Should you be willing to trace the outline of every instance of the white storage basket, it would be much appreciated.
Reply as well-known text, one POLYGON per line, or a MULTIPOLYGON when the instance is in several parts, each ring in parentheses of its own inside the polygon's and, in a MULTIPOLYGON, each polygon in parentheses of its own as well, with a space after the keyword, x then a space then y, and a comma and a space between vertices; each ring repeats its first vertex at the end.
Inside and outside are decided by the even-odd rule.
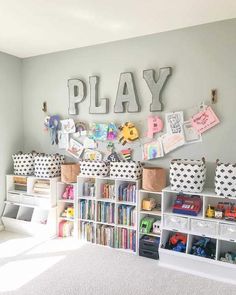
POLYGON ((120 162, 110 162, 110 177, 120 179, 118 178, 125 179, 134 179, 134 180, 138 179, 142 177, 142 166, 141 162, 127 161, 122 161, 120 162))
POLYGON ((221 163, 218 159, 216 163, 217 164, 216 168, 215 181, 215 193, 218 195, 228 197, 236 197, 236 164, 225 163, 221 163))
POLYGON ((36 154, 37 153, 32 152, 30 153, 26 153, 18 152, 20 153, 13 154, 12 157, 14 165, 14 174, 17 175, 29 176, 34 174, 34 158, 36 154))
POLYGON ((197 193, 202 191, 205 183, 206 175, 206 169, 205 160, 204 158, 201 160, 195 160, 179 159, 175 159, 171 161, 170 168, 170 179, 171 189, 180 192, 182 191, 185 192, 197 193))
POLYGON ((63 155, 55 154, 40 154, 36 156, 35 157, 35 176, 37 177, 48 178, 57 177, 61 175, 61 166, 64 162, 64 157, 63 155))
POLYGON ((95 161, 83 160, 85 161, 80 161, 80 175, 85 176, 100 176, 105 177, 109 175, 109 165, 107 162, 101 161, 95 161))

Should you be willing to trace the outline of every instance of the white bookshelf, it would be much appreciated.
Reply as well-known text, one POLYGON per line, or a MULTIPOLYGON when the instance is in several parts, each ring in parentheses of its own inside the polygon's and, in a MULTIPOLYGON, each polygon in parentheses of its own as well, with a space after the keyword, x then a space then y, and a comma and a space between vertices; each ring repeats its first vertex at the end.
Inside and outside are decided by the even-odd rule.
POLYGON ((78 218, 77 218, 79 237, 81 239, 86 239, 86 237, 82 237, 82 227, 84 223, 90 223, 93 229, 93 243, 99 244, 97 238, 97 232, 102 225, 114 228, 114 231, 120 231, 124 229, 132 230, 136 232, 136 248, 135 252, 129 249, 123 249, 118 245, 114 247, 123 250, 130 252, 135 253, 137 252, 138 244, 138 234, 137 230, 138 222, 137 212, 138 208, 138 189, 140 188, 141 180, 123 179, 115 179, 107 177, 93 177, 79 176, 77 181, 78 187, 78 194, 77 198, 78 210, 78 218), (121 224, 119 223, 118 214, 119 206, 123 205, 132 206, 136 212, 135 216, 134 225, 121 224), (119 200, 119 186, 123 184, 134 184, 136 197, 134 202, 131 202, 119 200), (114 206, 114 218, 113 222, 106 222, 99 220, 98 215, 98 210, 99 204, 103 203, 107 203, 107 206, 114 206), (81 216, 81 202, 93 202, 94 206, 94 216, 81 216), (114 194, 109 198, 104 198, 102 192, 102 185, 107 184, 113 185, 114 190, 114 194), (83 188, 84 183, 89 181, 94 182, 94 187, 95 187, 93 196, 85 194, 84 195, 83 188), (87 217, 92 217, 90 219, 87 217))
POLYGON ((2 217, 5 230, 29 234, 33 236, 52 237, 56 235, 56 217, 57 213, 56 202, 56 184, 59 179, 58 177, 54 178, 46 179, 49 183, 49 191, 45 193, 41 194, 34 192, 34 185, 37 180, 43 179, 32 176, 25 177, 23 176, 17 176, 26 179, 26 185, 22 185, 22 190, 19 189, 19 184, 16 190, 14 181, 14 177, 18 177, 15 175, 6 175, 6 195, 5 206, 2 217))
POLYGON ((154 221, 161 220, 162 214, 161 208, 162 204, 162 192, 147 191, 147 190, 140 189, 139 191, 138 212, 138 241, 139 241, 141 237, 145 235, 155 237, 159 237, 161 236, 161 232, 159 233, 153 233, 152 231, 148 233, 144 233, 140 231, 140 225, 143 218, 149 216, 154 218, 156 220, 154 221), (156 200, 158 207, 151 210, 143 210, 142 207, 142 203, 145 198, 153 198, 156 200))
POLYGON ((67 183, 59 181, 57 183, 57 234, 59 237, 59 225, 62 220, 67 221, 71 223, 71 235, 75 235, 76 232, 74 228, 76 216, 75 217, 76 211, 76 205, 77 187, 77 183, 67 183), (65 191, 67 186, 73 186, 73 191, 74 193, 73 198, 69 198, 67 199, 63 198, 63 195, 65 191), (68 207, 73 207, 74 209, 74 216, 72 217, 63 216, 63 214, 68 207))
POLYGON ((166 266, 190 273, 199 275, 227 282, 235 283, 236 269, 236 264, 221 261, 220 258, 228 251, 236 252, 236 222, 228 220, 211 218, 206 217, 206 213, 208 205, 216 206, 220 202, 230 202, 236 204, 236 198, 228 198, 216 195, 213 190, 207 189, 200 193, 192 193, 184 192, 185 195, 197 195, 201 197, 202 201, 202 211, 196 216, 172 213, 172 207, 178 193, 177 191, 173 191, 168 187, 163 190, 162 201, 162 234, 159 252, 161 265, 166 266), (215 259, 206 258, 190 254, 193 241, 202 237, 208 237, 215 245, 215 259), (176 233, 177 232, 187 235, 187 244, 185 253, 176 252, 165 248, 171 234, 176 233))

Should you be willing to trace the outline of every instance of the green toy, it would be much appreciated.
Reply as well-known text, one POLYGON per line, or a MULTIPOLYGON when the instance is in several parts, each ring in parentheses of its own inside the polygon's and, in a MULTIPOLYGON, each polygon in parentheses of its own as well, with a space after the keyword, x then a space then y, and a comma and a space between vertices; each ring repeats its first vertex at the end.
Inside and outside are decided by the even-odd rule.
POLYGON ((153 227, 153 222, 154 224, 155 220, 153 217, 145 217, 141 220, 140 225, 140 232, 143 233, 150 233, 153 227))

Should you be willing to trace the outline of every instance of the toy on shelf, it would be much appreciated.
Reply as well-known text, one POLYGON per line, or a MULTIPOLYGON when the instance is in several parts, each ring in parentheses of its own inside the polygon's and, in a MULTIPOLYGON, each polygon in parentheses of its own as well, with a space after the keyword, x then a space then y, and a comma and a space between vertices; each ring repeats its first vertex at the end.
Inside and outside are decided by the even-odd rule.
POLYGON ((176 233, 172 235, 171 236, 166 246, 166 249, 172 250, 178 252, 184 252, 186 251, 187 237, 186 235, 180 233, 176 233))
POLYGON ((147 235, 143 235, 140 239, 139 244, 139 255, 145 257, 154 259, 158 259, 159 257, 159 248, 160 238, 158 237, 152 237, 147 235))
POLYGON ((216 245, 212 242, 210 238, 204 238, 204 237, 199 239, 194 242, 193 243, 190 253, 190 254, 207 258, 214 259, 215 259, 216 245))
POLYGON ((233 264, 236 264, 236 252, 227 252, 224 254, 225 255, 221 257, 220 260, 221 261, 233 264))
POLYGON ((62 199, 67 200, 73 200, 74 198, 74 187, 71 185, 67 185, 69 186, 66 186, 65 190, 62 196, 62 199))
POLYGON ((69 221, 63 220, 61 221, 60 221, 59 225, 58 236, 61 237, 68 237, 72 235, 73 227, 73 223, 69 221))
POLYGON ((141 233, 145 233, 147 234, 151 232, 153 227, 153 223, 155 222, 155 218, 147 216, 143 218, 140 223, 140 231, 141 233))
POLYGON ((95 197, 95 182, 92 180, 87 180, 89 181, 85 181, 83 184, 83 196, 95 197))
POLYGON ((200 197, 192 195, 194 196, 177 195, 177 197, 173 206, 173 213, 183 214, 186 215, 197 216, 201 210, 202 206, 202 201, 200 197))
POLYGON ((62 217, 70 219, 73 219, 74 217, 74 208, 73 206, 69 206, 62 212, 61 217, 62 217))
POLYGON ((215 207, 208 205, 208 208, 206 212, 206 217, 210 218, 223 219, 232 221, 236 221, 236 207, 234 203, 226 202, 218 202, 217 206, 215 207))
POLYGON ((155 234, 160 234, 161 232, 161 220, 157 220, 153 223, 153 227, 152 232, 155 234))
POLYGON ((215 207, 214 207, 210 205, 209 204, 206 212, 206 217, 210 218, 214 218, 215 214, 215 207))
POLYGON ((145 210, 150 211, 154 209, 155 207, 156 209, 157 203, 157 202, 155 198, 153 198, 147 197, 149 198, 144 198, 142 202, 142 209, 145 210))

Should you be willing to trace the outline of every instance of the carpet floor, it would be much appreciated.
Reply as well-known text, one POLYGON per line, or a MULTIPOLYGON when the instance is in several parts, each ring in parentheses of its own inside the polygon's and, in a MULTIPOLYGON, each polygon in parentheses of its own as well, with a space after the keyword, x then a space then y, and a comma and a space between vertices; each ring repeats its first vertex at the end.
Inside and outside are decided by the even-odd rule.
POLYGON ((0 232, 0 294, 3 295, 147 295, 151 294, 164 295, 202 295, 206 294, 223 295, 227 295, 236 294, 236 286, 217 282, 160 267, 156 261, 108 248, 89 244, 85 244, 69 239, 56 239, 44 242, 28 237, 11 233, 4 232, 0 232))

